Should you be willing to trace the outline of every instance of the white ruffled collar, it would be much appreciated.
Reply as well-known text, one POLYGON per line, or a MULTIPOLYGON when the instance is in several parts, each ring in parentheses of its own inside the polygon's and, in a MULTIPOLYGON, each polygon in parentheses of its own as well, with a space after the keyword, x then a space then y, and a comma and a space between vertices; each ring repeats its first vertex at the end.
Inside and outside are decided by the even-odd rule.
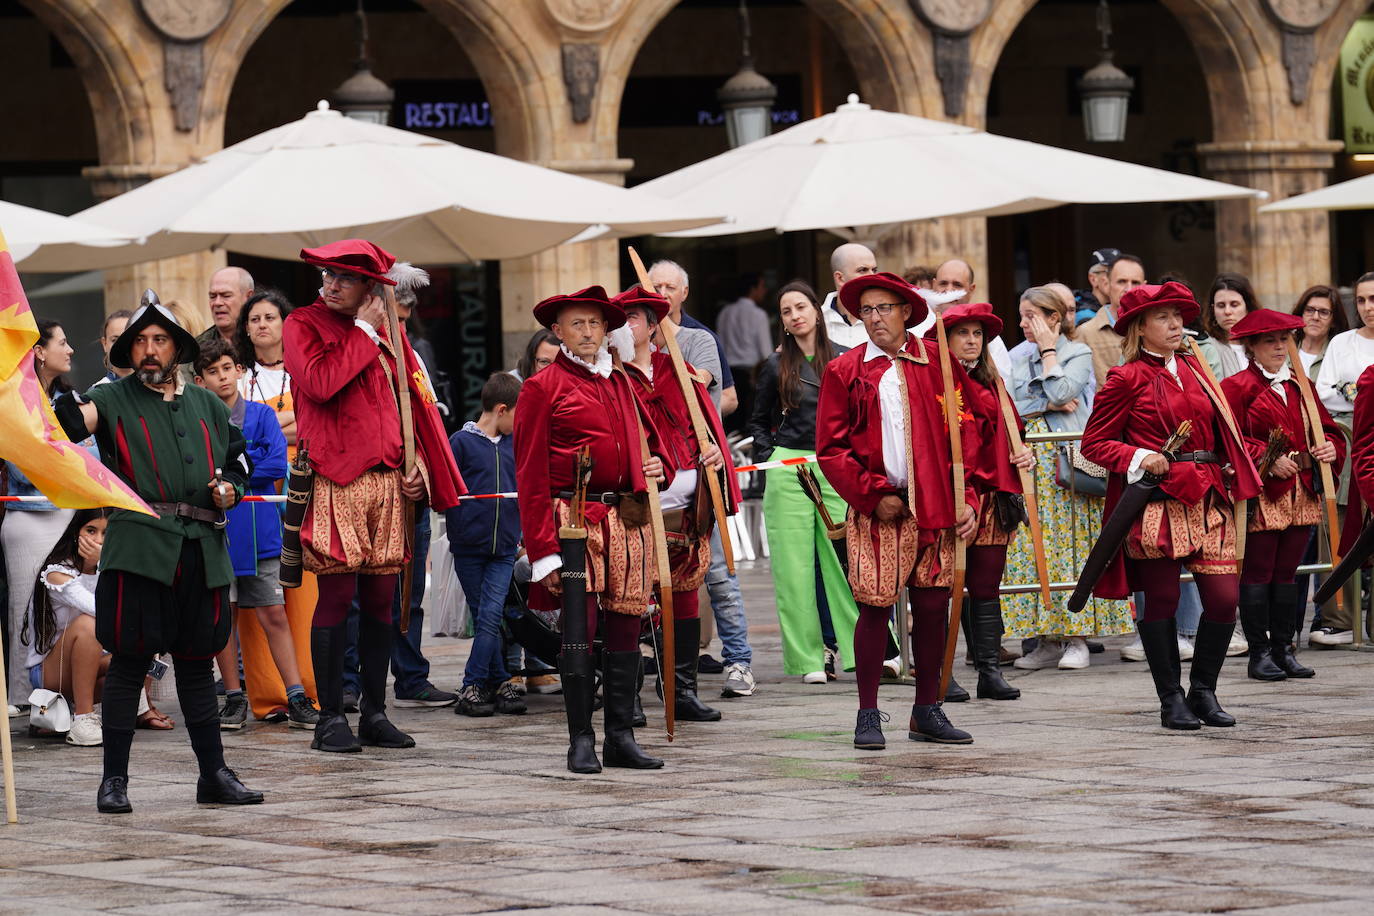
POLYGON ((596 355, 596 363, 590 363, 571 352, 564 344, 560 344, 560 349, 574 363, 603 378, 609 378, 613 369, 613 361, 607 346, 603 345, 596 355))

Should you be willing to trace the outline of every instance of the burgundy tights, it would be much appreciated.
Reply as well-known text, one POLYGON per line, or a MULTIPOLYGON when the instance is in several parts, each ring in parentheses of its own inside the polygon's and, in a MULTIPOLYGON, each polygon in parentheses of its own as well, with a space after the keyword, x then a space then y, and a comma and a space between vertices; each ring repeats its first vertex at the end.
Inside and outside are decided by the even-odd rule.
POLYGON ((1297 568, 1306 550, 1307 544, 1313 530, 1311 526, 1294 526, 1287 529, 1249 533, 1241 575, 1241 583, 1246 585, 1259 584, 1291 584, 1295 582, 1297 568))
POLYGON ((398 579, 397 574, 373 575, 350 573, 318 575, 318 597, 313 619, 313 627, 333 627, 344 623, 354 596, 357 595, 362 613, 381 623, 390 624, 392 620, 392 607, 398 579))
MULTIPOLYGON (((950 591, 944 589, 912 588, 908 590, 910 598, 912 627, 912 641, 917 678, 915 701, 918 705, 933 705, 937 699, 944 652, 950 591)), ((877 707, 877 694, 887 647, 890 607, 880 607, 860 603, 854 639, 854 650, 860 709, 868 709, 877 707)))
POLYGON ((1007 545, 988 545, 986 546, 968 546, 967 551, 967 563, 966 584, 969 595, 973 600, 999 599, 1000 595, 999 590, 1006 563, 1007 545))
MULTIPOLYGON (((604 615, 603 644, 605 650, 615 652, 633 651, 638 649, 641 626, 641 618, 635 615, 608 612, 604 615)), ((587 642, 589 647, 593 642, 598 630, 598 603, 595 594, 588 594, 586 602, 587 630, 587 642)))
POLYGON ((676 591, 672 592, 673 612, 673 618, 678 620, 687 619, 695 619, 699 617, 699 589, 690 591, 676 591))
MULTIPOLYGON (((1142 620, 1147 621, 1172 620, 1177 610, 1181 584, 1179 580, 1183 565, 1183 560, 1163 559, 1132 560, 1135 581, 1141 583, 1145 599, 1142 620)), ((1194 575, 1203 608, 1203 619, 1220 624, 1234 623, 1236 619, 1239 593, 1239 577, 1233 574, 1218 575, 1194 575)))

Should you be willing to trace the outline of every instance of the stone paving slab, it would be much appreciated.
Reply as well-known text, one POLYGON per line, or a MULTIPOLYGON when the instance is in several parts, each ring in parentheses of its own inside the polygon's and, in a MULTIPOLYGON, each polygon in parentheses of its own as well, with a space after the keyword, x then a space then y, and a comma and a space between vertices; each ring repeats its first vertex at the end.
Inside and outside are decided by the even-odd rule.
MULTIPOLYGON (((911 688, 885 684, 879 703, 891 716, 886 752, 860 754, 850 744, 855 702, 852 674, 820 687, 782 676, 770 585, 764 570, 741 564, 760 686, 755 698, 717 701, 720 676, 702 676, 703 696, 725 712, 721 724, 683 723, 672 745, 662 733, 661 706, 645 691, 651 725, 640 740, 669 763, 665 770, 576 777, 564 770, 565 733, 559 696, 530 696, 528 716, 472 720, 443 709, 393 710, 395 721, 418 738, 417 750, 331 757, 308 751, 309 733, 259 722, 225 738, 228 761, 268 802, 251 809, 201 808, 194 803, 195 768, 183 729, 137 734, 131 769, 132 816, 102 816, 93 811, 101 752, 28 737, 22 722, 12 721, 21 824, 0 828, 0 913, 481 913, 520 909, 544 914, 857 913, 1367 913, 1374 909, 1374 766, 1374 690, 1367 687, 1373 656, 1351 651, 1307 651, 1316 680, 1263 685, 1245 679, 1243 658, 1230 660, 1218 693, 1241 725, 1180 735, 1160 730, 1147 669, 1118 660, 1119 637, 1083 671, 1006 671, 1024 699, 949 706, 951 718, 976 736, 971 747, 937 747, 905 739, 911 688)), ((426 637, 436 684, 451 689, 460 679, 468 642, 426 637)), ((956 665, 956 674, 971 686, 972 671, 956 665)))

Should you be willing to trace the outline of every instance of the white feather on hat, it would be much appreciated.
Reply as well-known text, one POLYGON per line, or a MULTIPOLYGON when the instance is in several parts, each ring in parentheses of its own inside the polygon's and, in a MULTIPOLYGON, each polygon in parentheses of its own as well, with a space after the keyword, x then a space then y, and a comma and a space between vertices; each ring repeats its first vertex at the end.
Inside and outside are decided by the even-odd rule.
POLYGON ((428 272, 415 266, 409 262, 397 261, 387 273, 387 277, 395 282, 397 294, 408 292, 412 293, 416 290, 430 286, 430 276, 428 272))

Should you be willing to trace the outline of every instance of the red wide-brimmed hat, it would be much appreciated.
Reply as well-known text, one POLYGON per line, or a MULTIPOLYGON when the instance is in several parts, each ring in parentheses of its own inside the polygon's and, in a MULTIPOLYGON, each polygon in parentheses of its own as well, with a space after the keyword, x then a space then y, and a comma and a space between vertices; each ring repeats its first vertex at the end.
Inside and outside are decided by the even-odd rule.
POLYGON ((1129 326, 1144 313, 1153 308, 1170 306, 1178 308, 1183 322, 1187 324, 1196 321, 1200 314, 1200 306, 1187 286, 1173 280, 1160 285, 1141 285, 1130 290, 1123 296, 1119 306, 1119 313, 1113 328, 1119 334, 1124 336, 1129 326))
POLYGON ((394 287, 397 282, 386 275, 396 261, 393 255, 371 242, 361 239, 346 239, 317 248, 301 250, 300 256, 303 261, 317 267, 355 273, 394 287))
POLYGON ((881 288, 894 293, 911 305, 911 314, 904 324, 908 328, 921 323, 928 315, 929 307, 916 288, 891 272, 877 272, 856 277, 845 283, 838 292, 839 300, 849 312, 857 317, 859 313, 860 299, 864 291, 871 288, 881 288))
POLYGON ((1258 308, 1245 316, 1229 330, 1229 337, 1232 341, 1242 338, 1277 332, 1286 333, 1304 327, 1304 322, 1300 317, 1266 308, 1258 308))
POLYGON ((612 298, 611 302, 619 307, 626 313, 633 307, 639 307, 651 309, 656 316, 656 320, 660 322, 669 314, 670 306, 666 298, 654 292, 644 289, 641 285, 637 285, 612 298))
MULTIPOLYGON (((989 338, 999 336, 1004 326, 1002 321, 993 311, 993 307, 988 303, 972 303, 952 306, 942 313, 941 319, 947 331, 964 322, 975 321, 983 324, 985 337, 989 338)), ((925 336, 932 339, 936 336, 933 323, 925 336)))
POLYGON ((593 286, 571 294, 553 296, 538 303, 533 310, 534 317, 543 327, 550 328, 556 322, 559 312, 568 306, 588 306, 600 309, 607 323, 607 331, 614 330, 624 325, 626 318, 623 308, 609 299, 603 287, 593 286))

